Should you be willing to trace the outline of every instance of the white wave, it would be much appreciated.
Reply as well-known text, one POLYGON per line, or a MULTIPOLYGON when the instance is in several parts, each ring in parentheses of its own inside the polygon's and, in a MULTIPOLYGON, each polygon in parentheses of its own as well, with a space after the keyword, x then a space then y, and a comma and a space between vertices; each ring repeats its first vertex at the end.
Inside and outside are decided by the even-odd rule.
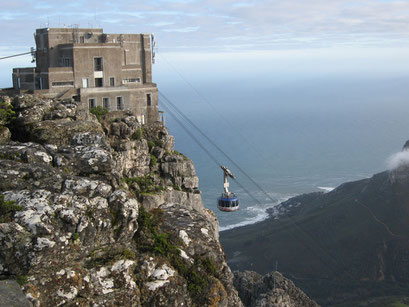
POLYGON ((336 188, 332 187, 317 187, 317 188, 322 190, 327 193, 328 192, 330 192, 334 190, 336 188))
MULTIPOLYGON (((219 228, 219 231, 223 231, 228 230, 239 227, 257 223, 262 221, 268 218, 269 215, 268 214, 266 211, 266 210, 261 209, 257 209, 260 211, 256 216, 252 218, 248 218, 241 222, 234 224, 229 225, 222 227, 219 228)), ((248 209, 252 207, 247 208, 248 209)))
POLYGON ((264 205, 256 206, 251 206, 244 209, 243 210, 247 211, 251 214, 256 216, 248 218, 247 218, 240 222, 233 224, 232 224, 225 226, 219 227, 219 231, 231 230, 231 229, 235 228, 249 225, 264 221, 265 220, 270 216, 267 212, 268 209, 274 208, 282 202, 287 200, 290 198, 288 197, 283 197, 280 199, 275 203, 273 205, 272 203, 268 203, 264 205))

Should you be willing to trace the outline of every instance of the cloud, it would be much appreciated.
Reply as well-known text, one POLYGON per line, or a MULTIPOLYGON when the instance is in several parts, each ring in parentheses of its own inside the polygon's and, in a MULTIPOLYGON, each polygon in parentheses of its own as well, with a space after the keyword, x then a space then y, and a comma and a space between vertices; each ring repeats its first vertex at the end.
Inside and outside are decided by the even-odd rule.
POLYGON ((0 27, 7 29, 0 45, 20 46, 26 48, 33 45, 32 34, 35 29, 48 23, 53 27, 75 24, 86 27, 90 25, 101 25, 107 32, 138 33, 154 32, 162 51, 181 50, 180 46, 197 46, 197 50, 211 49, 218 45, 221 51, 239 51, 244 47, 250 50, 266 50, 316 48, 344 46, 360 47, 375 46, 409 46, 409 1, 395 0, 386 1, 378 0, 291 0, 283 1, 271 0, 243 1, 231 0, 176 0, 136 1, 126 0, 118 2, 103 0, 76 1, 68 3, 61 0, 44 0, 37 2, 30 0, 17 0, 3 4, 0 16, 0 27), (233 38, 221 44, 220 38, 224 37, 233 38))
POLYGON ((198 31, 199 27, 187 27, 183 28, 171 29, 166 29, 163 31, 168 32, 178 32, 183 33, 194 32, 198 31))
POLYGON ((390 156, 387 161, 387 165, 389 170, 392 170, 404 165, 409 165, 409 150, 403 150, 403 151, 396 153, 390 156))

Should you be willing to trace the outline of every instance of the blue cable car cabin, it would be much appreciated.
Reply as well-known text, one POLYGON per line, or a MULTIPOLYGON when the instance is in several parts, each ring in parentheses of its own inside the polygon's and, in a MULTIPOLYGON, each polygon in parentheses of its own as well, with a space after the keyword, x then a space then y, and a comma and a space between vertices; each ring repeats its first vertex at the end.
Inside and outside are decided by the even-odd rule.
POLYGON ((218 198, 218 208, 220 211, 229 212, 233 212, 239 210, 239 200, 234 193, 229 192, 228 189, 229 186, 228 177, 235 179, 234 175, 231 172, 227 167, 223 166, 221 166, 222 169, 224 173, 224 193, 222 193, 221 197, 218 198))
POLYGON ((220 211, 229 212, 233 212, 239 210, 239 200, 235 195, 234 193, 230 193, 229 195, 226 195, 224 192, 221 197, 218 198, 218 208, 220 211))

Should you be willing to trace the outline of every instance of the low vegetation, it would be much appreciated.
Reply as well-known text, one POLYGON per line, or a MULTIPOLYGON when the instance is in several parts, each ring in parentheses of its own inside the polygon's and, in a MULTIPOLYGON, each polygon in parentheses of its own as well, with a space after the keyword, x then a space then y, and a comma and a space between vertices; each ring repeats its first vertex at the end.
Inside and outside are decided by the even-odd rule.
POLYGON ((189 158, 183 154, 176 150, 174 150, 173 153, 182 157, 184 157, 182 158, 186 161, 190 159, 189 158))
POLYGON ((127 248, 119 247, 109 247, 98 249, 90 253, 88 262, 86 264, 87 269, 91 268, 110 265, 120 260, 125 259, 135 259, 136 257, 135 253, 131 249, 127 248))
POLYGON ((153 155, 151 153, 150 158, 150 162, 149 166, 151 167, 155 167, 157 164, 157 158, 153 155))
POLYGON ((135 132, 131 135, 131 139, 134 140, 141 140, 143 138, 144 132, 144 128, 139 128, 135 130, 135 132))
POLYGON ((150 174, 145 176, 135 177, 125 177, 123 180, 137 196, 141 196, 145 194, 156 194, 160 192, 165 190, 165 187, 155 183, 153 178, 150 174))
POLYGON ((3 126, 8 124, 14 119, 16 114, 11 104, 4 101, 0 100, 0 126, 3 126))
POLYGON ((4 195, 0 195, 0 223, 5 223, 12 222, 14 215, 17 211, 22 211, 23 207, 16 204, 15 201, 5 201, 4 196, 4 195))
POLYGON ((213 260, 207 257, 196 256, 192 265, 181 257, 180 252, 183 245, 180 238, 168 232, 162 232, 160 226, 163 221, 162 217, 163 211, 159 209, 155 209, 150 212, 148 212, 141 206, 138 218, 139 229, 135 236, 135 240, 141 251, 154 254, 158 257, 162 257, 166 259, 178 273, 186 280, 189 293, 194 303, 198 306, 207 305, 209 288, 212 277, 218 277, 216 266, 213 260))
POLYGON ((98 121, 101 121, 103 118, 109 111, 107 108, 101 106, 97 106, 90 109, 90 113, 95 115, 97 117, 98 121))
POLYGON ((21 276, 17 276, 16 281, 20 286, 23 286, 28 283, 28 277, 25 275, 19 275, 21 276))

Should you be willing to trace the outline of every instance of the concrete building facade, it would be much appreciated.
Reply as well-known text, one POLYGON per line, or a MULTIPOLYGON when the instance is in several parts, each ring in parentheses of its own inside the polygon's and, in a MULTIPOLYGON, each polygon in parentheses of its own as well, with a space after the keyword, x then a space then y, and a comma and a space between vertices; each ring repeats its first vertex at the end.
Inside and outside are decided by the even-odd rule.
POLYGON ((158 106, 158 92, 156 84, 152 82, 152 59, 151 34, 109 34, 103 33, 103 29, 72 28, 51 28, 37 29, 35 33, 36 50, 35 54, 36 68, 13 68, 13 88, 20 92, 27 91, 63 99, 70 98, 80 102, 86 108, 102 106, 112 110, 130 110, 134 112, 141 123, 153 122, 159 119, 158 106))

